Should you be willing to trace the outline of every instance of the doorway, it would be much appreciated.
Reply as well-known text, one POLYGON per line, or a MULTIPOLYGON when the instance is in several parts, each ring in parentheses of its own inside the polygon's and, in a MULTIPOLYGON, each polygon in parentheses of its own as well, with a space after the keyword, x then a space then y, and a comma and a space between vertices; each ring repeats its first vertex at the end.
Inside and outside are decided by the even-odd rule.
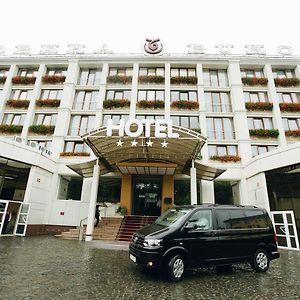
POLYGON ((134 215, 138 215, 157 216, 161 215, 162 193, 162 176, 133 176, 133 197, 132 202, 133 208, 132 210, 134 215))

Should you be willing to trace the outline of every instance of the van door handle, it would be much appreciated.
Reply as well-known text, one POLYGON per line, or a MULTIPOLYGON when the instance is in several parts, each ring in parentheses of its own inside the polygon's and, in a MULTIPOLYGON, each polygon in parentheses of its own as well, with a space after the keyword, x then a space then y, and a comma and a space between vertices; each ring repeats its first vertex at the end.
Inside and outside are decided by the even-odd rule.
POLYGON ((210 232, 210 236, 215 236, 217 234, 214 232, 210 232))

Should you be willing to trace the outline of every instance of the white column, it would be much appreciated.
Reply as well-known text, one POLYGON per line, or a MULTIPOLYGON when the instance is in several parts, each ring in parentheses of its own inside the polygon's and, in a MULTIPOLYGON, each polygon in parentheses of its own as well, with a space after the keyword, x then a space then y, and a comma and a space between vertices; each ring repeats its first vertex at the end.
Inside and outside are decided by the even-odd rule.
POLYGON ((130 109, 130 113, 129 117, 130 119, 135 118, 136 114, 136 110, 138 93, 138 83, 139 69, 139 65, 138 63, 134 63, 133 68, 132 85, 131 90, 130 109))
POLYGON ((28 107, 25 120, 21 136, 23 138, 27 138, 29 126, 31 126, 33 121, 35 109, 35 103, 36 99, 38 99, 40 94, 42 81, 42 77, 45 73, 46 72, 46 68, 45 64, 41 64, 38 71, 35 84, 34 87, 31 97, 29 107, 28 107))
POLYGON ((267 64, 269 65, 265 65, 264 72, 268 80, 268 95, 269 101, 273 103, 273 118, 274 128, 278 129, 279 133, 278 142, 279 142, 279 146, 286 146, 287 142, 286 141, 285 133, 281 117, 281 113, 279 105, 277 98, 276 87, 274 82, 272 69, 271 65, 267 64))
POLYGON ((99 182, 100 168, 97 161, 94 167, 93 172, 93 178, 91 190, 90 195, 90 199, 88 217, 86 233, 86 237, 85 240, 88 241, 92 241, 93 239, 94 224, 95 214, 95 209, 97 197, 98 187, 99 182))
POLYGON ((164 98, 165 104, 165 118, 168 119, 170 118, 171 110, 170 104, 171 100, 170 101, 171 85, 170 83, 171 77, 170 63, 166 63, 165 66, 165 89, 164 93, 165 99, 164 98))
POLYGON ((101 126, 102 125, 103 113, 103 102, 106 98, 106 82, 109 71, 109 68, 108 63, 104 63, 102 67, 102 70, 100 82, 100 86, 98 100, 96 107, 96 111, 95 126, 93 127, 97 128, 101 126))
POLYGON ((191 205, 197 205, 197 184, 196 169, 194 165, 194 161, 192 161, 192 165, 190 169, 190 185, 191 201, 191 205))
POLYGON ((210 203, 214 204, 215 203, 214 192, 214 183, 213 181, 201 180, 201 199, 202 203, 210 203))

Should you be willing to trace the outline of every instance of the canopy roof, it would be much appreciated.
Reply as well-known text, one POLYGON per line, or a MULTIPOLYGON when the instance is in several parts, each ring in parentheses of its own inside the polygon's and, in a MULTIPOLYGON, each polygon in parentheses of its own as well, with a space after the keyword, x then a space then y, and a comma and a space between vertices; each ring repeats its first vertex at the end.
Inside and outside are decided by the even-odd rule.
MULTIPOLYGON (((87 143, 94 153, 99 158, 100 174, 105 174, 111 172, 120 172, 124 174, 143 174, 154 172, 153 164, 158 163, 157 168, 162 168, 166 171, 156 169, 156 174, 165 174, 172 169, 177 173, 189 174, 192 161, 195 161, 195 165, 197 172, 197 177, 201 179, 213 180, 226 170, 222 170, 202 165, 196 158, 200 155, 201 147, 206 143, 206 138, 196 131, 178 126, 172 126, 173 133, 179 133, 179 138, 160 138, 154 137, 155 133, 155 127, 151 124, 150 134, 151 138, 147 138, 143 135, 136 138, 125 136, 120 138, 117 130, 113 130, 112 136, 107 136, 107 128, 106 126, 93 130, 82 135, 83 140, 87 143)), ((72 170, 85 177, 91 177, 93 173, 93 167, 97 160, 91 160, 91 161, 69 166, 72 170)))

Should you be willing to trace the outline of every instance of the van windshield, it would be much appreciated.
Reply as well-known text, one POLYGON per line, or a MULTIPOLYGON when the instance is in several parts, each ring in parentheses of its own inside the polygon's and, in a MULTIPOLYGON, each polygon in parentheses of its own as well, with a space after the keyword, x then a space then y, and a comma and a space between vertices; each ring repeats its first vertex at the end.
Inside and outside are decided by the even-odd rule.
POLYGON ((191 211, 191 208, 171 208, 159 217, 155 222, 155 224, 168 227, 172 226, 176 226, 185 215, 191 211))

